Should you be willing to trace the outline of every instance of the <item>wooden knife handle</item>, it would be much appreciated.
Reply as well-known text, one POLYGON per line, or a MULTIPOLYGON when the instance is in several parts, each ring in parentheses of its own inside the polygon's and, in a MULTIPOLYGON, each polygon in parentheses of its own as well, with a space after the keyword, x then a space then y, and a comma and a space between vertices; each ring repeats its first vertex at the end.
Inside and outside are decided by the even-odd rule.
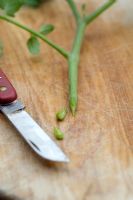
POLYGON ((17 94, 15 89, 12 85, 11 83, 1 69, 0 70, 0 104, 7 104, 11 103, 17 99, 17 94))

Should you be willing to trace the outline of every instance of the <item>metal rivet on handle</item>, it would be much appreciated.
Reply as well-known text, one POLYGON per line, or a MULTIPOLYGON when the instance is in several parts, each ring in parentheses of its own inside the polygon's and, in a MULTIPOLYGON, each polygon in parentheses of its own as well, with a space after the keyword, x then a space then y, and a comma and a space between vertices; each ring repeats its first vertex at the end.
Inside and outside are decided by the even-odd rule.
POLYGON ((3 92, 7 90, 7 87, 3 86, 0 86, 0 92, 3 92))

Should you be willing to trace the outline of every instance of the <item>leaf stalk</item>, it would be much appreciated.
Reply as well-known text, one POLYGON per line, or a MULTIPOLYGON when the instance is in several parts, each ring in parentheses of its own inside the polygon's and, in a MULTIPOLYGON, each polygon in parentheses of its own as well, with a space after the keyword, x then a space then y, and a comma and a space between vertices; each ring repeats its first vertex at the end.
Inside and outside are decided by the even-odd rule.
POLYGON ((77 24, 78 24, 79 20, 80 22, 81 17, 76 5, 74 1, 72 0, 66 0, 71 9, 74 16, 77 24))
POLYGON ((69 63, 69 105, 72 113, 74 116, 77 108, 78 97, 77 93, 78 77, 78 67, 80 59, 80 53, 83 40, 85 32, 86 25, 83 19, 82 21, 81 19, 80 23, 78 23, 75 39, 73 43, 73 47, 70 53, 68 61, 69 63))
POLYGON ((70 109, 73 115, 75 115, 77 108, 78 97, 77 93, 78 75, 78 67, 80 59, 80 53, 86 28, 88 24, 89 24, 93 21, 106 10, 114 3, 118 0, 109 0, 100 7, 93 12, 92 14, 88 15, 81 16, 74 1, 75 0, 66 0, 71 9, 76 21, 76 32, 75 37, 72 48, 70 52, 68 52, 64 49, 47 38, 47 37, 40 33, 18 22, 10 17, 6 15, 0 15, 0 19, 4 20, 11 23, 24 30, 28 32, 34 36, 39 38, 45 42, 50 46, 52 47, 68 60, 69 70, 69 103, 70 109))
POLYGON ((10 17, 6 15, 0 15, 0 19, 4 20, 14 25, 15 25, 20 28, 26 31, 39 38, 48 44, 48 45, 52 47, 62 55, 66 58, 68 58, 69 54, 69 53, 58 45, 51 41, 46 37, 42 34, 22 24, 18 22, 10 17))

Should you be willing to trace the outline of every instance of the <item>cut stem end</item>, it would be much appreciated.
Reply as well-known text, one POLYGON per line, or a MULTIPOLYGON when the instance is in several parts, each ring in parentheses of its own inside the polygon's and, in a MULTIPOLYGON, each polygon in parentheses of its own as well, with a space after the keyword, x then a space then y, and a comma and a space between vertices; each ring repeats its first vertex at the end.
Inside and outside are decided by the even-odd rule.
POLYGON ((77 106, 77 99, 76 101, 74 97, 74 100, 73 97, 70 101, 70 109, 73 116, 77 115, 76 114, 77 106))

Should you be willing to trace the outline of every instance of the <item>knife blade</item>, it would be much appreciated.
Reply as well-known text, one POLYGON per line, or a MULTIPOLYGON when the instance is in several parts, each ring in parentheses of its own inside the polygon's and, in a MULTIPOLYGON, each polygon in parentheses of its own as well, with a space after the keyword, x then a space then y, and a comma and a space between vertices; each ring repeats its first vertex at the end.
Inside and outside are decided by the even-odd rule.
POLYGON ((25 106, 17 99, 17 94, 15 89, 2 70, 0 68, 0 110, 13 125, 18 131, 25 140, 36 153, 43 158, 44 158, 51 161, 62 162, 69 162, 68 158, 65 154, 55 143, 48 135, 32 118, 25 110, 25 106))

